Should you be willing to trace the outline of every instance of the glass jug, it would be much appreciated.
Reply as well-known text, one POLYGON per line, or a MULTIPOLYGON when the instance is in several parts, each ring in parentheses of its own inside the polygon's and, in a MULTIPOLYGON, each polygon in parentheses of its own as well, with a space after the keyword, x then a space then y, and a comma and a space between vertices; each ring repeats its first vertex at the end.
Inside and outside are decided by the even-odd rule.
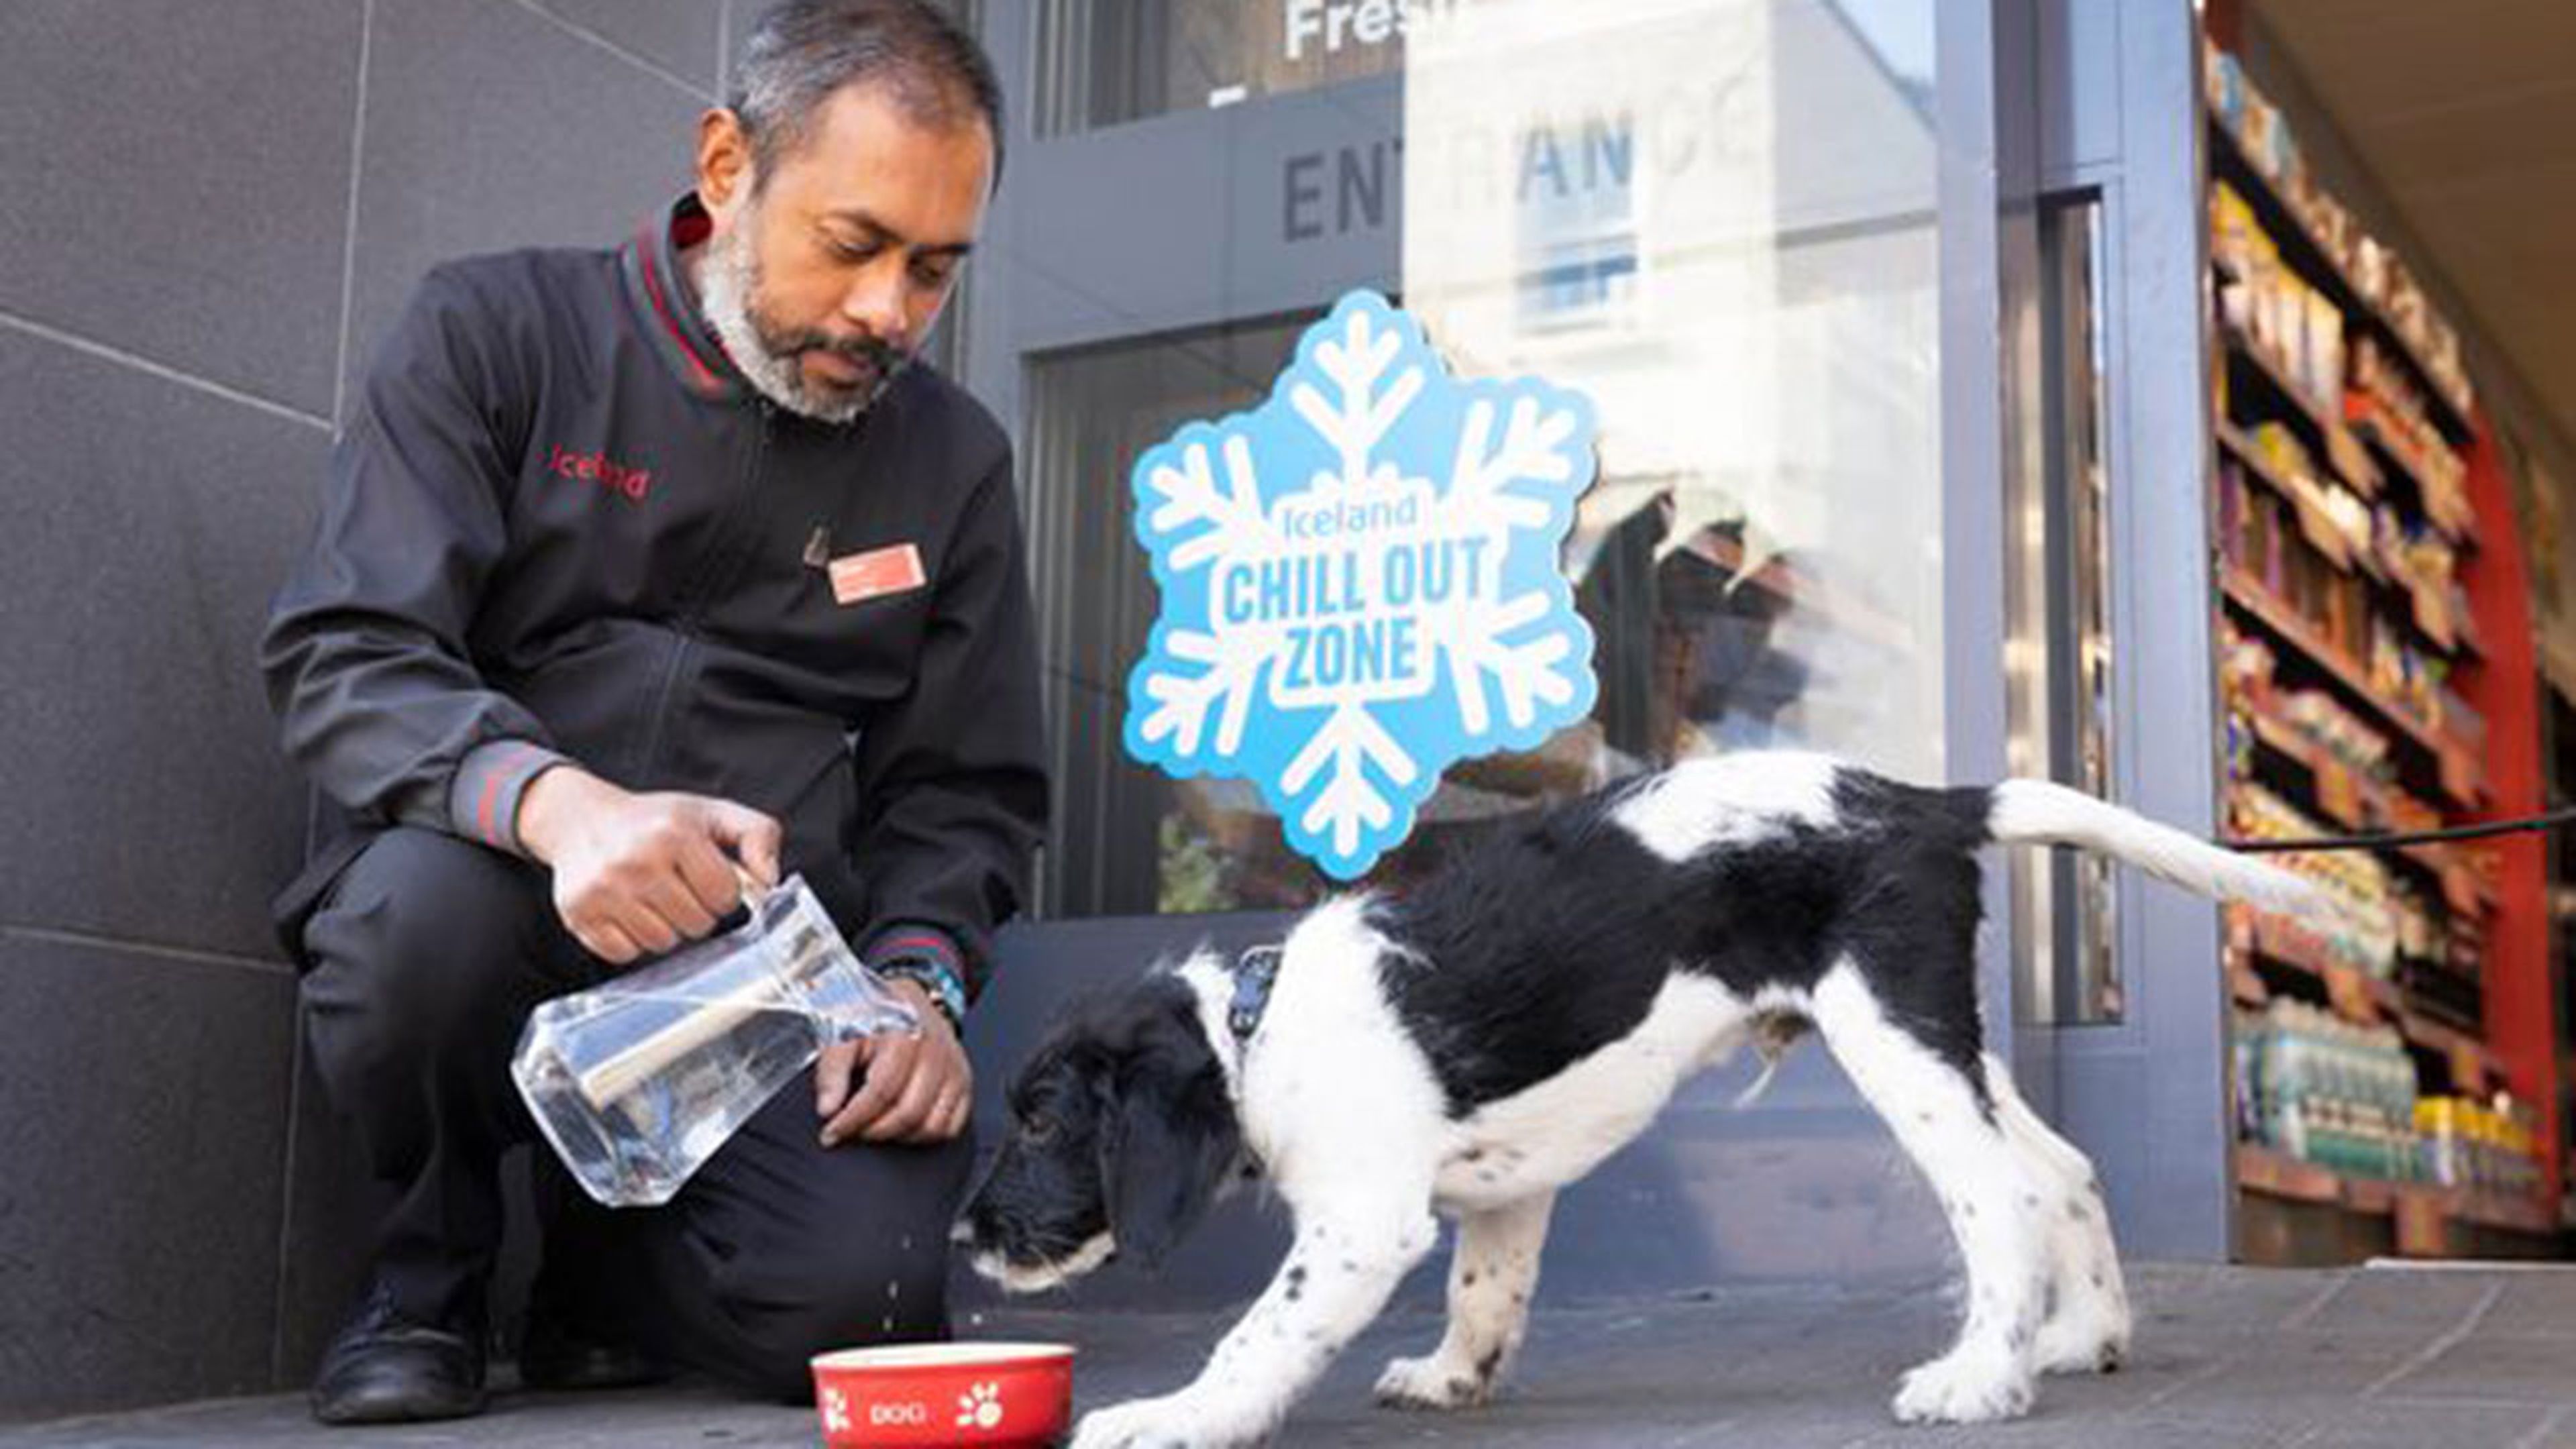
POLYGON ((594 1199, 611 1207, 665 1203, 736 1130, 831 1044, 891 1031, 917 1032, 921 1025, 913 1009, 859 962, 801 877, 791 876, 766 894, 746 885, 748 919, 736 928, 694 943, 589 990, 543 1002, 531 1013, 512 1064, 512 1075, 540 1130, 573 1176, 594 1199))

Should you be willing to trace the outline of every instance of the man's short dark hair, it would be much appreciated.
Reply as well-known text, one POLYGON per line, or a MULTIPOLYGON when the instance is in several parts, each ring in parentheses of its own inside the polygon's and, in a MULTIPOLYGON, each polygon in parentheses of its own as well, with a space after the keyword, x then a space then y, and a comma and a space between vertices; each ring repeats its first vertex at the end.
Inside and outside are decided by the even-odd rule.
POLYGON ((746 38, 726 100, 751 140, 759 184, 764 184, 776 161, 805 142, 823 105, 844 87, 863 82, 882 87, 910 119, 927 127, 957 126, 980 117, 990 134, 998 183, 1003 145, 1002 94, 990 61, 972 34, 928 0, 787 0, 764 13, 746 38))

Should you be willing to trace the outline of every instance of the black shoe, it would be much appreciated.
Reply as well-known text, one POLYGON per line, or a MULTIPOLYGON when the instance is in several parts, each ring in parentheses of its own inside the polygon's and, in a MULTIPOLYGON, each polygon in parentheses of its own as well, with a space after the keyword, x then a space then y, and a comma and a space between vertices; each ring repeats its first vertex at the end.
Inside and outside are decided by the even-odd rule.
POLYGON ((625 1342, 590 1337, 553 1314, 533 1307, 517 1360, 522 1387, 539 1392, 628 1388, 660 1383, 672 1376, 666 1365, 625 1342))
POLYGON ((458 1418, 477 1414, 485 1407, 485 1354, 483 1327, 478 1321, 444 1325, 420 1322, 405 1315, 394 1303, 389 1289, 378 1283, 325 1352, 310 1395, 315 1419, 333 1425, 401 1423, 458 1418))

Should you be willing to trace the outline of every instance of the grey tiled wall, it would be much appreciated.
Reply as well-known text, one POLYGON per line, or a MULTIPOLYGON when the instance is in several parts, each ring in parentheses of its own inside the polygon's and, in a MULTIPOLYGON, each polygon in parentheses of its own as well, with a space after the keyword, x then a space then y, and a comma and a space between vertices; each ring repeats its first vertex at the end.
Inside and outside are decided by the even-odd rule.
POLYGON ((299 1384, 355 1284, 369 1192, 295 1051, 293 979, 268 938, 264 902, 301 850, 305 796, 277 755, 250 654, 270 591, 309 527, 340 400, 421 269, 447 255, 526 244, 610 244, 685 185, 694 118, 717 91, 725 47, 751 0, 11 0, 0 8, 0 178, 0 441, 0 843, 0 1420, 299 1384))

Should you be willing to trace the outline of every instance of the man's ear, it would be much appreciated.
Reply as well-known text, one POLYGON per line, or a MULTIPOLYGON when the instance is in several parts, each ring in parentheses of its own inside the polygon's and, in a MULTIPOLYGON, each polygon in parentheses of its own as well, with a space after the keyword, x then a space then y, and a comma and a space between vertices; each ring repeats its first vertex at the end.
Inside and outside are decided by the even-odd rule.
POLYGON ((1213 1060, 1201 1071, 1186 1071, 1158 1056, 1123 1074, 1105 1114, 1107 1128, 1100 1137, 1107 1218, 1119 1253, 1153 1269, 1197 1222, 1241 1153, 1240 1128, 1213 1060))
POLYGON ((720 225, 730 226, 752 189, 754 160, 751 142, 738 117, 731 110, 718 106, 701 114, 696 159, 697 192, 703 205, 720 225))

